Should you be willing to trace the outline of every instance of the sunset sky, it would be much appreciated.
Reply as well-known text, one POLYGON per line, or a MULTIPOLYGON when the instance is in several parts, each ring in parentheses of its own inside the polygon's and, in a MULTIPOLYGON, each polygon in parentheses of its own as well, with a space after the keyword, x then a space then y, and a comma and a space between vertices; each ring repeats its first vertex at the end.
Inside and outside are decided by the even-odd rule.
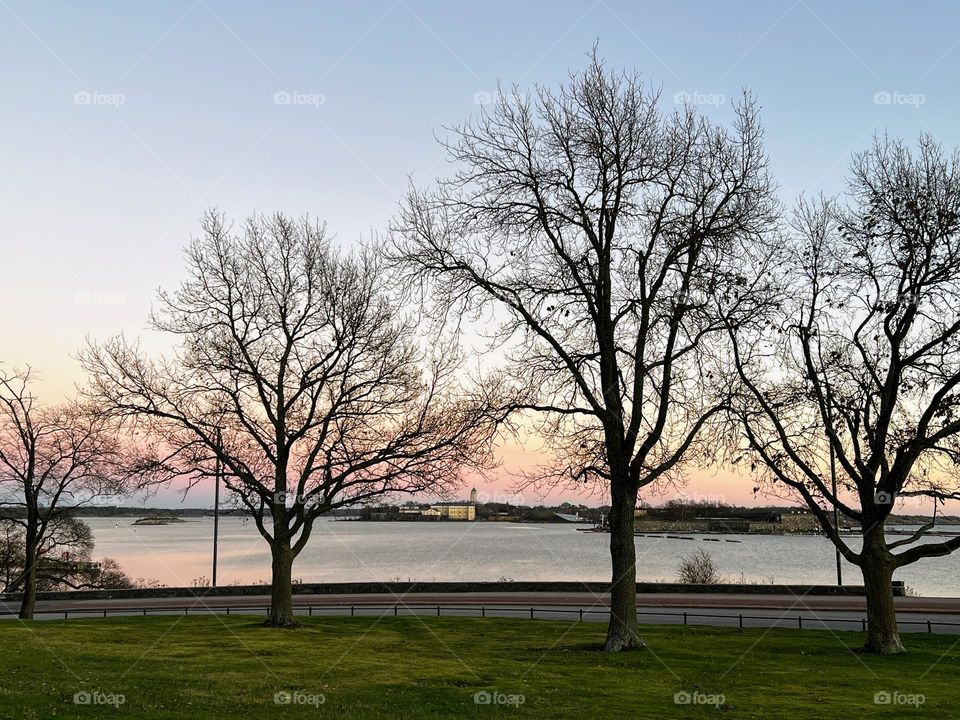
MULTIPOLYGON (((236 220, 255 210, 322 217, 346 246, 386 227, 409 178, 424 184, 446 171, 435 136, 471 115, 503 83, 557 85, 595 43, 610 65, 635 67, 663 89, 664 105, 690 100, 720 123, 731 118, 731 101, 744 87, 753 91, 762 106, 768 149, 784 201, 791 202, 800 192, 839 191, 850 154, 881 132, 912 139, 927 131, 949 148, 960 144, 960 7, 956 3, 760 1, 733 11, 724 3, 614 1, 551 3, 549 12, 526 2, 453 3, 413 0, 353 3, 251 3, 198 0, 102 5, 0 1, 0 56, 3 60, 0 202, 0 360, 7 366, 31 365, 42 377, 38 389, 48 402, 63 398, 83 379, 73 356, 87 337, 102 338, 122 331, 159 350, 163 342, 146 334, 145 320, 158 287, 174 287, 182 272, 182 250, 204 209, 215 206, 236 220)), ((753 503, 752 482, 722 472, 694 472, 689 495, 753 503)), ((505 448, 507 463, 514 468, 535 459, 536 442, 527 448, 505 448)), ((208 505, 212 494, 204 487, 186 500, 189 505, 208 505)), ((164 489, 152 504, 180 502, 175 492, 164 489)), ((491 494, 512 492, 505 481, 480 487, 491 494)), ((555 493, 548 501, 579 498, 555 493)))

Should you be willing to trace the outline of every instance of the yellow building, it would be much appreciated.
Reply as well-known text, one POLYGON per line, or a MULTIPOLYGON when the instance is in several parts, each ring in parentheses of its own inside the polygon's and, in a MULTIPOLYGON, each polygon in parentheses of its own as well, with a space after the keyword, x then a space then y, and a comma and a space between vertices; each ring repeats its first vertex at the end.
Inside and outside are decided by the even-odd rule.
POLYGON ((470 503, 465 503, 453 502, 435 504, 430 508, 431 514, 438 513, 440 518, 444 519, 466 521, 472 521, 476 519, 476 509, 474 505, 470 503))
POLYGON ((446 519, 454 521, 472 521, 476 520, 476 512, 477 492, 476 488, 472 488, 469 502, 449 502, 432 504, 428 511, 424 512, 424 516, 437 516, 441 519, 446 519))

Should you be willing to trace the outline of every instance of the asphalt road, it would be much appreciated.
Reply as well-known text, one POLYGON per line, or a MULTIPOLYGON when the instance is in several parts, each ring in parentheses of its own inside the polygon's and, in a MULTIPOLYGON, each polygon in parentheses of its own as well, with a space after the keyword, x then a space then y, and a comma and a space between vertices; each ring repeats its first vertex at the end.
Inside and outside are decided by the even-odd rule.
MULTIPOLYGON (((694 624, 737 627, 768 627, 844 630, 862 630, 865 614, 865 600, 861 597, 686 593, 682 594, 646 594, 638 597, 638 610, 642 624, 694 624)), ((368 616, 417 614, 436 616, 439 611, 442 616, 473 616, 530 618, 532 607, 534 619, 606 621, 608 596, 585 593, 440 593, 324 595, 294 595, 297 614, 320 616, 347 615, 368 616)), ((37 602, 37 620, 132 615, 165 615, 198 614, 211 612, 254 615, 265 614, 269 603, 269 595, 198 598, 146 598, 99 600, 54 600, 37 602)), ((902 632, 928 632, 960 634, 960 598, 905 598, 897 598, 898 616, 902 632)), ((14 603, 0 603, 1 618, 14 620, 17 608, 14 603)))

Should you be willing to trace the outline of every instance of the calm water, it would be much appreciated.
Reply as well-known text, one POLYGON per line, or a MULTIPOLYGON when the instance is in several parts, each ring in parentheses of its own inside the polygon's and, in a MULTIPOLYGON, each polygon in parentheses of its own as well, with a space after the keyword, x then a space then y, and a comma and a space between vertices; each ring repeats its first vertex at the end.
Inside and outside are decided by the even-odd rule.
MULTIPOLYGON (((483 580, 609 580, 608 535, 578 532, 575 525, 530 525, 499 523, 407 523, 322 520, 317 522, 311 541, 294 565, 294 577, 305 582, 409 580, 432 581, 483 580)), ((828 540, 818 536, 787 536, 693 535, 694 540, 636 537, 639 579, 674 581, 680 557, 701 548, 711 553, 723 574, 732 580, 785 583, 835 583, 834 551, 828 540), (707 542, 705 537, 720 538, 722 542, 707 542)), ((210 578, 213 519, 204 518, 166 526, 134 526, 131 519, 85 518, 96 534, 96 557, 114 557, 133 578, 153 579, 170 586, 190 586, 200 577, 210 578)), ((241 518, 221 519, 219 584, 248 583, 270 580, 270 554, 251 521, 244 524, 241 518)), ((896 577, 924 596, 960 596, 960 552, 950 556, 926 560, 900 571, 896 577)), ((854 585, 862 582, 857 568, 845 564, 844 580, 854 585)))

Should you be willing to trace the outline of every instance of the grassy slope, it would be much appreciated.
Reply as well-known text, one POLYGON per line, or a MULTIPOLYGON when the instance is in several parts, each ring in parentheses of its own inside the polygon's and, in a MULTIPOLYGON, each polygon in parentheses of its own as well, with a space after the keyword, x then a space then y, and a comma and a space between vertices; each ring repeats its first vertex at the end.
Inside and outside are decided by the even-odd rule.
POLYGON ((194 618, 163 617, 0 624, 0 717, 44 719, 127 716, 142 718, 299 718, 664 718, 867 718, 909 715, 941 719, 960 716, 960 646, 953 636, 906 636, 911 654, 895 658, 858 656, 847 650, 861 640, 857 634, 657 627, 645 629, 649 650, 609 656, 598 651, 603 625, 520 620, 351 618, 312 619, 295 631, 265 630, 255 618, 229 617, 194 618), (113 708, 74 705, 73 694, 81 690, 124 694, 127 700, 117 713, 113 708), (874 705, 874 692, 924 693, 926 703, 919 709, 874 705), (285 690, 324 694, 323 706, 277 706, 273 694, 285 690), (474 705, 473 693, 484 690, 526 696, 522 707, 474 705), (674 694, 681 691, 725 694, 724 707, 675 705, 674 694))

